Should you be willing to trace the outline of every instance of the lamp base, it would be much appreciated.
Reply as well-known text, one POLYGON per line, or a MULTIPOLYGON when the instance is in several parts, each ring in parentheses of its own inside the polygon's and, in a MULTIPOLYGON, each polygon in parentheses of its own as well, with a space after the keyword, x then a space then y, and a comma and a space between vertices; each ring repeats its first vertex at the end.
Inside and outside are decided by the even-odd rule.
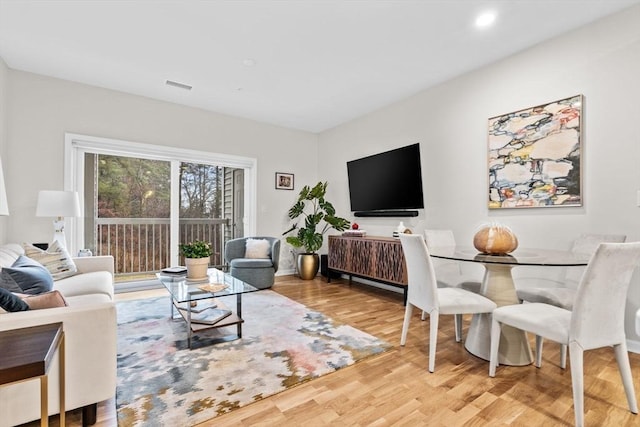
POLYGON ((66 249, 67 247, 66 239, 64 231, 65 225, 64 218, 60 217, 53 221, 54 229, 53 238, 52 242, 58 241, 62 247, 66 249))

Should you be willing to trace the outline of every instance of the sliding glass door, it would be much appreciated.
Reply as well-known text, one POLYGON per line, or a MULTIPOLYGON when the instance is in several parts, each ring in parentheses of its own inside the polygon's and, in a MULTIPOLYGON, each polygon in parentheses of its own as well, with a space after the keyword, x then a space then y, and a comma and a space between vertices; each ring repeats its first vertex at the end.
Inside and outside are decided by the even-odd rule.
MULTIPOLYGON (((224 264, 223 253, 224 244, 226 241, 225 236, 229 235, 228 228, 230 224, 230 218, 224 215, 224 198, 225 174, 235 172, 220 166, 192 163, 180 163, 180 203, 179 215, 180 219, 179 238, 179 243, 187 243, 197 240, 202 240, 210 243, 212 250, 210 265, 220 267, 224 264)), ((180 258, 180 264, 184 266, 184 259, 180 258)))
POLYGON ((113 255, 117 280, 128 281, 153 278, 154 273, 166 267, 185 264, 178 254, 178 244, 202 240, 210 243, 213 251, 209 264, 220 268, 224 263, 224 244, 228 239, 242 236, 246 226, 245 203, 247 199, 245 182, 247 173, 251 177, 253 170, 226 165, 178 159, 164 159, 158 154, 128 152, 116 154, 104 153, 98 147, 77 147, 76 152, 76 184, 74 189, 80 192, 84 209, 83 220, 77 224, 77 238, 71 240, 79 243, 79 248, 88 248, 96 255, 113 255))

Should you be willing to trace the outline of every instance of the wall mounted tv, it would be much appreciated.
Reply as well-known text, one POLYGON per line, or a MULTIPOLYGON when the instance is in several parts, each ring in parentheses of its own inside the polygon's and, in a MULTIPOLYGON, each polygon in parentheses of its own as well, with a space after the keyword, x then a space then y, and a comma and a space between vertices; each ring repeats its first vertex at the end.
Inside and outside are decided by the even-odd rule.
POLYGON ((388 217, 417 216, 419 212, 411 209, 419 209, 424 208, 424 202, 422 182, 420 152, 419 144, 415 144, 347 162, 347 167, 351 208, 355 216, 388 217))

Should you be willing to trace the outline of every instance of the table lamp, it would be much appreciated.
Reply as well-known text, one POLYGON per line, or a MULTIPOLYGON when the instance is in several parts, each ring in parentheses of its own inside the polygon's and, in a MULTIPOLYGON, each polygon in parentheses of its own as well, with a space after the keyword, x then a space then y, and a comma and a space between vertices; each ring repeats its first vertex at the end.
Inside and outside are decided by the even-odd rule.
POLYGON ((67 246, 64 231, 64 217, 79 217, 81 213, 78 193, 74 191, 45 191, 39 191, 36 212, 36 216, 41 217, 55 217, 54 223, 54 232, 53 241, 58 241, 65 249, 67 246))

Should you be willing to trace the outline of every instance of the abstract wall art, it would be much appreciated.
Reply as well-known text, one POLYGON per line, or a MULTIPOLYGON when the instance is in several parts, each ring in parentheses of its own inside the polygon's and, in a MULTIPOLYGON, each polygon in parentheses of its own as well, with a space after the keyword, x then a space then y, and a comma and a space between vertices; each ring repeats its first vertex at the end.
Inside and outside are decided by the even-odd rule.
POLYGON ((582 206, 581 153, 583 95, 576 95, 571 97, 526 109, 490 118, 488 122, 489 209, 582 206))

